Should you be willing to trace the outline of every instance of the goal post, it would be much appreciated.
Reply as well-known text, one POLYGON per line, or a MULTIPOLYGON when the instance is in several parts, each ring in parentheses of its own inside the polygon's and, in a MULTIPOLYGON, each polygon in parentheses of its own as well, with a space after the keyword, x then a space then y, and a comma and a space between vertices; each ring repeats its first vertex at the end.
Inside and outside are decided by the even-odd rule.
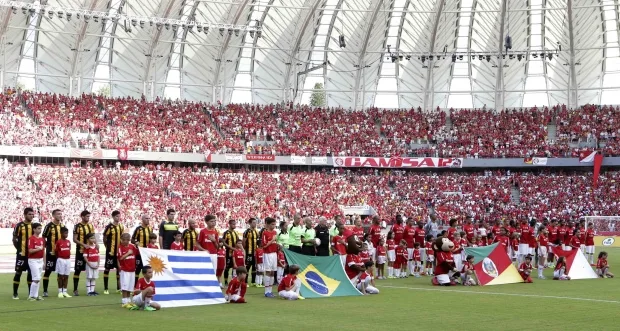
POLYGON ((608 247, 615 247, 620 248, 620 216, 586 216, 582 218, 585 220, 585 230, 591 228, 594 230, 595 238, 594 237, 595 246, 603 248, 608 247))

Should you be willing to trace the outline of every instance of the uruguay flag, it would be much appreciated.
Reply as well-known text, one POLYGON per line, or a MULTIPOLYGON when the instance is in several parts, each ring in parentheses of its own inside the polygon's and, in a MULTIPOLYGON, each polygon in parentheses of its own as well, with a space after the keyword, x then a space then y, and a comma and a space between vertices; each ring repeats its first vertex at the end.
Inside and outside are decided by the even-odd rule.
POLYGON ((156 294, 153 300, 159 303, 163 308, 217 304, 226 302, 217 280, 211 259, 208 253, 200 252, 150 249, 139 247, 144 266, 149 265, 153 271, 153 278, 155 282, 156 294))

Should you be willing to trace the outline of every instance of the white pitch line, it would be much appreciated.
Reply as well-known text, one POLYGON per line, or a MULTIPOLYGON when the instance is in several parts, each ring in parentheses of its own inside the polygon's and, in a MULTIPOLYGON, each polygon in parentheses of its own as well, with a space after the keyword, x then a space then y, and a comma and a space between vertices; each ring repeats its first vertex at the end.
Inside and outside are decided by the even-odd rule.
POLYGON ((449 292, 459 293, 476 294, 496 295, 501 296, 506 296, 529 297, 535 298, 556 299, 560 299, 580 301, 584 301, 606 303, 620 304, 620 301, 610 300, 594 299, 574 297, 554 296, 541 295, 529 294, 509 293, 493 292, 481 292, 460 290, 456 290, 440 288, 433 287, 433 288, 412 287, 390 286, 386 285, 378 286, 379 287, 401 289, 413 290, 426 291, 449 292))

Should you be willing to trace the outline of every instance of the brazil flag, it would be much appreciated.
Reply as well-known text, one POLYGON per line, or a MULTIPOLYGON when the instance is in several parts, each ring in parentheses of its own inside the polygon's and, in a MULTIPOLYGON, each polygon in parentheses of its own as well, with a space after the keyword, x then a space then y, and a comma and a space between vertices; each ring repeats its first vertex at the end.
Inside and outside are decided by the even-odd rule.
POLYGON ((301 269, 297 277, 302 283, 300 294, 306 298, 317 298, 337 296, 356 296, 361 294, 351 283, 344 271, 339 256, 319 257, 302 255, 288 250, 284 250, 289 265, 297 264, 301 269))
POLYGON ((521 283, 523 280, 516 267, 512 264, 510 259, 504 249, 498 243, 488 246, 472 248, 465 248, 466 255, 474 255, 474 271, 480 285, 494 285, 514 283, 521 283))

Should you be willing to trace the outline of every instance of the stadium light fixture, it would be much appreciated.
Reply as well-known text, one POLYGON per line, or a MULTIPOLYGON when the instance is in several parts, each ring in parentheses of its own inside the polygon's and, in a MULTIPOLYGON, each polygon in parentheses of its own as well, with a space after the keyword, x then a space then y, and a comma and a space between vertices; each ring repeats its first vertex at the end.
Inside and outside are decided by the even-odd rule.
POLYGON ((486 55, 486 58, 487 62, 490 62, 491 58, 491 55, 486 55))
POLYGON ((340 48, 346 48, 346 43, 345 36, 341 34, 340 36, 339 34, 339 44, 340 48))
POLYGON ((453 54, 451 58, 452 58, 452 62, 455 63, 456 61, 456 54, 453 54))

